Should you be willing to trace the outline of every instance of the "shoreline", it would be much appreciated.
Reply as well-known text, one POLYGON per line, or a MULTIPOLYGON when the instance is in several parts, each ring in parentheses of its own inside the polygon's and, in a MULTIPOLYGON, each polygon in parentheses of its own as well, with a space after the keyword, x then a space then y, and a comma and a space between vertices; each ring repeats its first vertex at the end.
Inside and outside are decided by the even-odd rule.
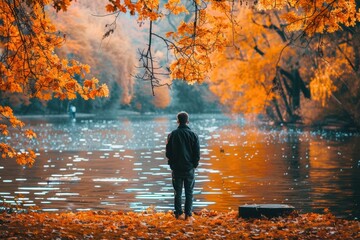
MULTIPOLYGON (((31 119, 48 118, 70 118, 69 115, 69 114, 35 114, 32 114, 28 115, 16 115, 17 118, 22 119, 31 119)), ((76 115, 77 118, 81 118, 94 117, 96 116, 96 114, 78 113, 76 115)))
MULTIPOLYGON (((118 110, 110 112, 108 111, 103 111, 96 113, 85 113, 77 112, 76 114, 76 118, 95 118, 104 117, 105 114, 108 117, 115 117, 125 115, 125 116, 134 115, 140 115, 140 113, 134 111, 126 110, 118 110)), ((70 118, 69 113, 54 114, 50 113, 49 114, 41 113, 43 114, 39 114, 19 115, 15 115, 20 119, 28 119, 47 118, 70 118)))
MULTIPOLYGON (((356 132, 360 132, 360 128, 353 126, 349 126, 342 121, 325 121, 322 123, 318 123, 311 125, 307 125, 303 123, 299 122, 291 123, 293 122, 282 122, 276 123, 272 121, 265 121, 259 120, 255 122, 245 123, 245 125, 255 125, 260 127, 263 126, 281 128, 283 127, 291 129, 291 128, 310 129, 320 129, 326 131, 335 131, 356 132)), ((163 116, 167 115, 172 116, 168 113, 158 113, 154 112, 142 113, 134 111, 128 110, 117 110, 115 111, 102 111, 98 113, 76 113, 76 119, 92 118, 95 119, 112 119, 120 117, 133 116, 157 116, 155 115, 163 116)), ((28 119, 39 119, 43 118, 48 119, 69 119, 70 117, 68 113, 64 113, 62 114, 38 114, 20 115, 16 115, 17 118, 25 120, 28 119)), ((214 113, 215 115, 219 114, 225 116, 229 116, 224 113, 214 113)), ((199 115, 206 115, 206 113, 199 113, 199 115)), ((210 115, 213 113, 209 113, 210 115)))
POLYGON ((175 219, 172 212, 158 212, 151 209, 140 213, 117 211, 98 211, 51 213, 39 213, 35 212, 19 214, 15 213, 10 214, 4 213, 0 214, 0 238, 17 239, 130 239, 275 239, 360 239, 360 222, 355 220, 347 220, 339 219, 330 213, 318 214, 312 213, 302 214, 294 213, 286 217, 280 217, 268 219, 248 219, 238 218, 238 213, 234 211, 226 212, 211 211, 204 209, 194 214, 195 222, 175 219))

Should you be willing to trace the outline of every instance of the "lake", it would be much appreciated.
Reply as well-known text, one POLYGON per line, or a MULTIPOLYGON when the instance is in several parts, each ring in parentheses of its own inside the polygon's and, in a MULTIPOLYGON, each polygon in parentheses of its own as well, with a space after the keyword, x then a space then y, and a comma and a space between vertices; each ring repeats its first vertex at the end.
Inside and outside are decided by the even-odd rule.
MULTIPOLYGON (((45 211, 118 210, 131 211, 142 211, 150 207, 160 211, 173 210, 173 191, 171 183, 171 174, 165 155, 165 143, 168 132, 177 127, 175 116, 165 115, 129 115, 110 119, 86 118, 78 118, 76 122, 71 122, 67 118, 41 117, 24 119, 28 127, 32 128, 38 135, 36 142, 28 143, 15 131, 5 140, 20 149, 25 149, 30 146, 36 150, 38 156, 35 165, 31 168, 17 165, 14 160, 0 160, 0 199, 10 204, 20 203, 26 207, 35 206, 45 211)), ((199 135, 201 147, 201 162, 196 172, 196 182, 194 192, 194 210, 198 211, 204 208, 221 211, 236 210, 242 204, 267 203, 291 204, 301 212, 322 212, 326 207, 339 218, 360 219, 360 133, 265 126, 250 124, 240 117, 229 117, 219 114, 190 115, 190 127, 199 135)))

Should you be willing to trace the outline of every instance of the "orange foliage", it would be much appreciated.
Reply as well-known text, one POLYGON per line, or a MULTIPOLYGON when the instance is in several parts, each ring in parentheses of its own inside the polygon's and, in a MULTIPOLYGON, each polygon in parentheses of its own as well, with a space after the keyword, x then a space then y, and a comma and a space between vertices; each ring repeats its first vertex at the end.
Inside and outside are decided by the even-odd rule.
POLYGON ((314 76, 310 83, 311 94, 313 99, 316 100, 321 101, 321 102, 324 107, 326 99, 328 99, 332 93, 332 92, 336 90, 336 85, 335 87, 332 80, 332 76, 338 76, 337 72, 334 71, 336 70, 328 65, 322 64, 322 65, 315 69, 314 72, 314 76))
POLYGON ((182 5, 180 0, 169 0, 164 6, 164 8, 169 10, 169 12, 175 15, 177 15, 181 13, 186 13, 188 14, 189 12, 184 5, 182 5))
MULTIPOLYGON (((227 19, 227 15, 230 9, 229 3, 225 1, 206 1, 207 8, 203 8, 200 1, 194 1, 193 3, 196 7, 194 21, 181 21, 177 27, 177 31, 169 32, 165 34, 168 47, 172 52, 174 60, 169 67, 171 74, 171 79, 179 79, 184 80, 191 84, 198 82, 203 82, 212 66, 212 61, 210 57, 211 53, 224 49, 226 41, 223 31, 232 25, 227 19)), ((166 15, 171 15, 188 14, 195 11, 186 8, 181 0, 170 0, 160 4, 158 0, 137 1, 136 3, 124 0, 124 2, 118 0, 116 1, 110 1, 106 8, 108 12, 126 12, 130 11, 131 15, 136 15, 141 26, 144 20, 159 21, 166 15)))
POLYGON ((122 2, 119 0, 114 0, 116 1, 109 0, 109 2, 106 6, 106 10, 109 12, 115 12, 120 11, 118 12, 126 13, 129 11, 131 15, 133 15, 137 14, 138 19, 138 22, 142 22, 147 20, 151 20, 154 21, 162 17, 161 11, 160 13, 159 8, 159 0, 140 0, 135 2, 135 3, 129 0, 125 0, 122 2))
MULTIPOLYGON (((91 66, 91 71, 92 75, 101 76, 101 82, 106 83, 112 92, 115 81, 121 88, 121 104, 129 104, 133 96, 133 89, 134 81, 131 77, 134 69, 135 63, 136 48, 130 38, 134 39, 138 38, 141 39, 141 32, 136 30, 136 23, 132 23, 130 19, 121 18, 121 25, 126 26, 126 29, 122 27, 116 27, 116 22, 108 23, 114 20, 112 16, 104 17, 104 2, 90 0, 74 1, 71 6, 66 12, 56 13, 51 9, 47 12, 52 21, 56 24, 57 29, 66 34, 66 43, 59 49, 55 52, 61 57, 72 56, 76 56, 76 59, 91 66), (103 40, 105 34, 111 34, 111 37, 103 40)), ((107 102, 111 99, 104 101, 97 100, 96 102, 107 102)))
MULTIPOLYGON (((277 74, 276 67, 286 64, 295 64, 295 60, 290 60, 297 50, 288 46, 289 40, 288 36, 295 32, 300 32, 299 37, 310 37, 316 34, 331 33, 342 30, 342 26, 351 27, 355 26, 360 19, 360 14, 356 7, 356 2, 344 0, 336 1, 308 1, 304 0, 296 1, 277 1, 261 0, 251 9, 239 8, 239 3, 230 1, 215 1, 209 0, 201 2, 194 0, 191 7, 185 7, 180 0, 170 0, 161 4, 157 1, 140 1, 134 2, 117 0, 111 1, 107 7, 108 12, 125 12, 129 11, 138 18, 141 23, 145 20, 160 21, 164 15, 194 12, 191 19, 179 23, 176 31, 172 31, 165 34, 168 47, 173 53, 173 60, 170 65, 171 79, 179 79, 184 80, 190 84, 209 80, 212 91, 220 97, 221 102, 227 105, 233 111, 258 113, 262 112, 272 99, 279 97, 273 90, 273 80, 277 74), (279 31, 283 31, 284 36, 280 36, 279 31), (272 20, 267 16, 274 14, 272 20), (264 14, 255 16, 255 12, 264 14), (277 23, 270 22, 275 18, 277 23), (286 45, 288 49, 284 52, 286 45)), ((319 73, 323 73, 324 67, 319 64, 312 68, 312 76, 304 80, 313 81, 310 85, 315 100, 319 100, 324 104, 332 92, 336 89, 332 82, 334 74, 328 73, 320 77, 319 73)))
POLYGON ((93 211, 85 212, 42 213, 32 212, 25 214, 8 214, 4 213, 0 215, 0 238, 9 239, 13 237, 24 239, 54 239, 58 238, 71 239, 356 239, 360 237, 359 230, 359 223, 355 221, 349 221, 335 218, 331 213, 319 214, 311 213, 291 216, 283 218, 245 220, 238 217, 236 212, 221 213, 205 209, 195 214, 195 222, 191 223, 183 220, 176 220, 172 213, 147 211, 142 213, 126 212, 93 211))
POLYGON ((360 19, 360 14, 356 9, 356 2, 347 0, 329 0, 317 1, 297 0, 287 1, 283 0, 279 1, 260 0, 257 8, 261 10, 265 9, 267 10, 289 8, 290 10, 282 15, 282 18, 286 21, 288 30, 291 31, 303 30, 307 35, 311 36, 317 33, 322 33, 327 32, 331 33, 342 29, 342 25, 348 27, 355 26, 360 19))
MULTIPOLYGON (((213 11, 215 11, 215 6, 210 5, 208 11, 202 10, 199 11, 198 22, 195 30, 193 21, 188 23, 184 22, 181 22, 176 32, 168 33, 167 36, 171 37, 176 42, 176 46, 170 47, 173 51, 175 59, 170 65, 171 75, 171 79, 181 79, 186 81, 191 84, 198 82, 202 83, 205 79, 212 66, 211 53, 224 50, 226 43, 226 39, 223 32, 231 26, 224 16, 214 15, 213 11)), ((223 3, 224 7, 220 10, 226 9, 226 3, 223 3)))
MULTIPOLYGON (((74 78, 77 76, 84 78, 89 71, 89 66, 82 64, 78 61, 59 58, 55 51, 59 47, 64 43, 65 37, 58 32, 45 13, 45 6, 50 4, 50 1, 24 1, 17 0, 13 1, 0 1, 0 37, 1 41, 0 50, 1 57, 0 66, 0 91, 7 93, 22 93, 30 98, 38 98, 42 100, 49 100, 54 97, 62 99, 74 99, 78 94, 86 99, 98 97, 104 97, 108 96, 108 89, 106 85, 99 85, 97 79, 85 80, 92 82, 91 86, 83 86, 74 78)), ((19 153, 5 143, 1 143, 0 153, 2 157, 15 157, 18 163, 32 165, 35 155, 31 150, 24 153, 19 153)), ((14 116, 11 109, 5 106, 0 106, 0 121, 8 124, 12 127, 21 129, 25 124, 14 116)), ((61 10, 66 10, 70 4, 71 0, 52 0, 53 7, 58 11, 61 10)), ((8 133, 7 126, 1 124, 1 132, 4 136, 8 133)), ((30 139, 37 136, 29 130, 24 133, 30 139)))
MULTIPOLYGON (((30 149, 24 152, 18 152, 13 148, 7 144, 0 142, 0 153, 2 158, 15 158, 18 164, 22 165, 26 165, 33 166, 35 159, 35 153, 30 149)), ((16 118, 13 114, 12 108, 5 106, 6 107, 0 106, 0 122, 8 122, 12 128, 21 129, 24 125, 24 123, 16 118)), ((0 124, 0 130, 2 135, 6 136, 9 132, 9 128, 7 124, 0 124)), ((33 131, 29 130, 25 130, 25 137, 29 139, 36 137, 36 135, 33 131)))
MULTIPOLYGON (((276 33, 263 34, 263 27, 253 22, 255 21, 265 25, 267 19, 262 19, 261 16, 255 16, 251 10, 242 9, 235 20, 238 24, 234 26, 234 28, 227 32, 228 46, 226 50, 213 55, 213 59, 217 60, 211 73, 210 90, 220 97, 220 102, 228 106, 230 110, 234 112, 251 113, 262 113, 271 100, 276 95, 272 90, 272 81, 276 74, 276 64, 281 52, 285 45, 276 33), (262 52, 256 52, 257 49, 262 52)), ((292 53, 291 48, 282 54, 287 56, 292 53)))
MULTIPOLYGON (((171 79, 183 79, 189 83, 202 82, 211 75, 212 89, 234 111, 260 112, 274 96, 272 92, 272 81, 279 54, 285 54, 284 62, 290 56, 281 51, 284 44, 275 33, 264 33, 263 28, 255 23, 251 14, 237 11, 233 1, 194 0, 189 11, 190 5, 185 5, 179 0, 170 0, 163 2, 156 0, 109 0, 104 8, 111 13, 129 13, 135 15, 141 26, 144 21, 160 21, 165 15, 176 15, 185 16, 189 20, 180 22, 175 32, 170 32, 163 38, 173 54, 173 61, 170 65, 171 79), (227 48, 228 44, 235 47, 231 49, 227 48), (190 11, 194 16, 188 18, 190 11)), ((66 37, 58 32, 46 13, 47 6, 51 5, 57 11, 66 11, 71 4, 71 0, 8 1, 2 0, 0 4, 0 55, 0 91, 7 93, 21 93, 30 98, 35 97, 45 101, 54 97, 62 99, 74 99, 78 94, 85 99, 108 96, 109 91, 106 85, 100 84, 96 78, 86 79, 90 67, 74 60, 61 59, 56 53, 56 49, 63 45, 66 37), (76 80, 75 76, 85 78, 83 86, 76 80)), ((282 15, 277 17, 279 26, 285 24, 287 32, 302 31, 302 36, 312 36, 318 33, 330 33, 342 30, 342 26, 351 27, 358 23, 360 16, 355 0, 319 1, 294 0, 288 1, 279 1, 259 0, 256 8, 267 13, 271 10, 282 10, 282 15)), ((316 99, 323 101, 336 89, 332 83, 333 75, 325 65, 317 64, 312 76, 312 92, 316 99)), ((24 124, 15 118, 6 107, 1 106, 1 120, 6 120, 9 125, 22 128, 24 124)), ((20 156, 9 146, 2 142, 2 156, 20 156)), ((3 122, 0 128, 2 136, 8 134, 8 129, 3 122)), ((268 24, 268 17, 256 19, 257 23, 268 24)), ((27 132, 27 136, 33 138, 34 134, 27 132)), ((341 46, 339 51, 345 48, 341 46)))
POLYGON ((225 51, 218 51, 213 54, 211 63, 213 67, 210 76, 210 88, 231 111, 246 113, 263 113, 273 98, 280 98, 279 93, 274 91, 274 78, 278 76, 277 67, 281 66, 287 69, 291 69, 298 65, 304 83, 309 82, 312 99, 321 102, 323 106, 337 88, 336 83, 343 75, 353 71, 348 59, 354 59, 354 47, 346 40, 340 46, 331 38, 322 37, 320 42, 311 42, 304 48, 291 44, 290 34, 295 31, 297 36, 312 36, 316 33, 329 33, 342 30, 341 25, 354 26, 359 20, 360 13, 356 12, 355 1, 272 1, 263 0, 256 6, 257 10, 251 9, 240 9, 232 15, 233 27, 225 31, 227 47, 225 51), (316 54, 321 50, 321 58, 316 54), (258 13, 258 9, 267 11, 258 13), (280 26, 285 26, 284 30, 280 26))

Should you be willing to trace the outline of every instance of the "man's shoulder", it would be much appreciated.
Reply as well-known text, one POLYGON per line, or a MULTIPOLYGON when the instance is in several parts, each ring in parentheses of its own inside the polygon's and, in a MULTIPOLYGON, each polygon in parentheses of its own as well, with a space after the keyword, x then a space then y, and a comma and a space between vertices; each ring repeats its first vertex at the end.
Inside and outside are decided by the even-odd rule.
POLYGON ((196 136, 197 137, 198 137, 197 133, 193 131, 190 127, 186 126, 187 127, 179 127, 173 130, 169 133, 169 136, 175 134, 182 132, 184 132, 184 131, 191 134, 196 136))
POLYGON ((188 128, 184 131, 187 131, 189 133, 193 136, 197 138, 198 138, 198 134, 191 129, 189 128, 188 128))
POLYGON ((173 130, 168 134, 171 135, 177 132, 178 130, 179 129, 175 129, 173 130))
POLYGON ((178 129, 176 129, 172 130, 168 135, 168 139, 169 138, 178 132, 178 129))
POLYGON ((197 137, 198 139, 198 134, 196 132, 192 131, 192 132, 196 139, 197 137))

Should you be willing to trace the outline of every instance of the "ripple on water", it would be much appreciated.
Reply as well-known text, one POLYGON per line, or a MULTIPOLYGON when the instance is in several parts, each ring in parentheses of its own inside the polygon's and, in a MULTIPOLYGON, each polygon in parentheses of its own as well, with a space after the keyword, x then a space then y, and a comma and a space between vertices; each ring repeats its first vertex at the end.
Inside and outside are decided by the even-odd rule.
POLYGON ((91 180, 93 180, 93 182, 127 182, 130 180, 123 178, 96 178, 91 180))
MULTIPOLYGON (((19 193, 29 192, 23 200, 25 204, 36 204, 48 211, 88 209, 86 205, 91 205, 92 209, 133 209, 140 212, 153 204, 156 209, 173 209, 173 190, 171 182, 171 173, 165 157, 165 141, 168 133, 176 127, 176 122, 164 117, 160 120, 152 115, 133 118, 122 118, 110 121, 96 120, 82 120, 72 124, 64 123, 35 123, 34 128, 38 135, 37 139, 43 149, 37 153, 37 160, 33 168, 19 167, 9 164, 0 166, 0 175, 1 187, 0 198, 15 205, 14 197, 19 193), (140 201, 136 196, 143 197, 140 201), (114 192, 113 196, 107 195, 114 192)), ((194 193, 196 200, 194 207, 198 208, 209 207, 216 209, 225 209, 249 202, 283 201, 294 203, 302 203, 301 208, 308 210, 314 207, 331 207, 331 211, 360 215, 359 211, 353 209, 354 201, 358 205, 359 193, 357 184, 360 175, 359 134, 332 133, 321 130, 312 131, 281 128, 253 128, 245 126, 243 120, 231 120, 223 116, 201 115, 192 119, 191 126, 199 135, 201 146, 201 161, 196 173, 196 186, 194 193)), ((13 135, 7 139, 16 145, 19 138, 13 135)), ((21 143, 18 149, 27 149, 26 143, 21 143)))

